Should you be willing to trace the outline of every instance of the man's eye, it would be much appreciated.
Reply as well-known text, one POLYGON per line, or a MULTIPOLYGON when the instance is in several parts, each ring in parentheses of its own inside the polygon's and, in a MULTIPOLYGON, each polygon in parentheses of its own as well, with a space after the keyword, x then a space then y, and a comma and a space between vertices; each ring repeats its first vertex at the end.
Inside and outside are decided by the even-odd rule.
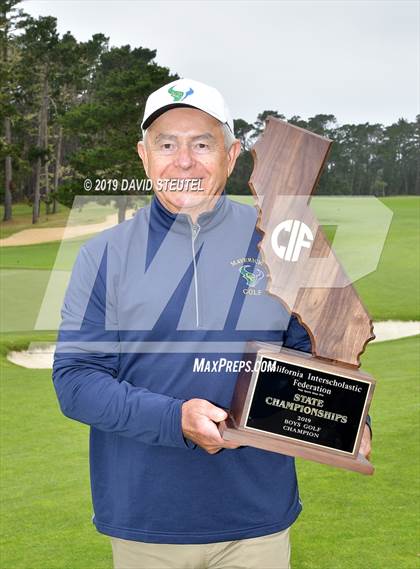
POLYGON ((196 149, 200 151, 207 150, 209 147, 209 145, 205 143, 201 142, 200 142, 196 144, 196 149))
POLYGON ((165 143, 160 147, 164 150, 169 150, 173 149, 173 144, 171 143, 165 143))

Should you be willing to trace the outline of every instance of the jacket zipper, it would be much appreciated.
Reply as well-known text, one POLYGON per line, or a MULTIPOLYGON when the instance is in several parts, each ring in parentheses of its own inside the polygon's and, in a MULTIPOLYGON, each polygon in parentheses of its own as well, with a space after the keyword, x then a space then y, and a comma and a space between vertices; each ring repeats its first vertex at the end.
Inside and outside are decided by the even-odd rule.
POLYGON ((195 240, 201 228, 199 224, 193 224, 189 219, 191 228, 191 239, 192 253, 194 273, 195 302, 196 310, 196 326, 198 329, 200 322, 200 318, 198 300, 198 286, 197 269, 195 249, 195 240))

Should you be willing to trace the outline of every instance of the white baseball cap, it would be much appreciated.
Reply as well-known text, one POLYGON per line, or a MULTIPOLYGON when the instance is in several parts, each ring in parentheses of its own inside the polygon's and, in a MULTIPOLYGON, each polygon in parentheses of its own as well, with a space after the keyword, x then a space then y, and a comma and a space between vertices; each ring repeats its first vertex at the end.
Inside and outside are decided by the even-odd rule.
POLYGON ((196 108, 205 112, 216 118, 221 122, 228 125, 233 134, 234 132, 233 121, 229 110, 222 96, 218 90, 203 83, 189 79, 184 78, 174 81, 162 87, 150 94, 146 102, 144 115, 141 127, 144 132, 156 118, 171 108, 182 107, 189 107, 196 108))

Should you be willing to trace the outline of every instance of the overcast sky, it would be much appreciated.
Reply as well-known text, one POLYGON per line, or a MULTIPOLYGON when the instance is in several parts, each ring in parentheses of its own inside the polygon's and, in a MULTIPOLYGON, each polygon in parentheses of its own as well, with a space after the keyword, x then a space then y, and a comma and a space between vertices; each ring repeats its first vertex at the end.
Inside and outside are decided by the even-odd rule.
POLYGON ((128 44, 157 50, 156 61, 182 77, 190 77, 210 84, 222 91, 234 116, 253 122, 260 111, 276 110, 288 117, 297 114, 304 118, 320 113, 334 113, 340 124, 364 122, 390 124, 402 117, 412 121, 419 112, 419 55, 420 45, 419 2, 399 0, 355 1, 334 0, 324 1, 216 1, 66 0, 44 1, 31 0, 22 2, 21 7, 33 16, 52 15, 58 19, 58 29, 61 34, 69 30, 79 40, 85 40, 100 31, 110 38, 110 44, 118 46, 128 44))

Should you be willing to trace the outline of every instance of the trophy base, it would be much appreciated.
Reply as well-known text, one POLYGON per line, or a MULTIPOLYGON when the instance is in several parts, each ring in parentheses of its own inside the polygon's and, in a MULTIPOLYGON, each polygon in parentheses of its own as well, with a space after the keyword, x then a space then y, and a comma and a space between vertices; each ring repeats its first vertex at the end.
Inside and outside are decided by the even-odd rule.
POLYGON ((317 449, 312 449, 304 447, 294 442, 282 440, 274 435, 262 434, 251 432, 246 428, 236 426, 232 418, 228 416, 228 419, 219 423, 219 431, 223 439, 227 441, 232 441, 244 446, 251 446, 265 450, 305 459, 336 467, 354 471, 367 475, 372 475, 374 472, 374 467, 364 456, 359 453, 357 457, 332 455, 330 452, 317 449))
POLYGON ((374 387, 375 380, 361 370, 323 361, 309 354, 261 342, 252 342, 247 345, 243 370, 239 375, 235 388, 228 418, 218 426, 223 439, 244 445, 298 457, 370 475, 374 473, 374 468, 359 451, 366 423, 366 419, 374 387))

